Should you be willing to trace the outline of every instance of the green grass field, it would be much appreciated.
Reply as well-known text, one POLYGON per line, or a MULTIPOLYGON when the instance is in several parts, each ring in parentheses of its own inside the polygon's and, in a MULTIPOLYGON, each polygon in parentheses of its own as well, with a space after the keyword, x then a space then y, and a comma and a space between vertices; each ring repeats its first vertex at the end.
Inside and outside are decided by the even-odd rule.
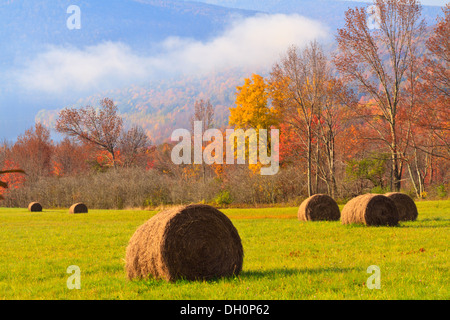
POLYGON ((417 221, 401 223, 398 227, 343 226, 338 222, 299 222, 296 218, 297 208, 231 209, 222 210, 232 221, 238 230, 242 240, 245 254, 243 270, 238 277, 205 282, 179 281, 171 284, 160 280, 130 281, 126 278, 124 257, 127 244, 137 227, 156 213, 149 211, 90 210, 89 214, 71 215, 65 210, 45 210, 41 213, 30 213, 25 209, 0 208, 0 299, 208 299, 267 299, 271 300, 300 299, 450 299, 450 263, 449 245, 450 241, 450 201, 417 202, 419 217, 417 221), (78 265, 81 271, 81 290, 68 290, 66 281, 71 275, 65 272, 70 265, 78 265), (380 267, 381 289, 369 289, 365 283, 370 275, 366 269, 373 264, 380 267))

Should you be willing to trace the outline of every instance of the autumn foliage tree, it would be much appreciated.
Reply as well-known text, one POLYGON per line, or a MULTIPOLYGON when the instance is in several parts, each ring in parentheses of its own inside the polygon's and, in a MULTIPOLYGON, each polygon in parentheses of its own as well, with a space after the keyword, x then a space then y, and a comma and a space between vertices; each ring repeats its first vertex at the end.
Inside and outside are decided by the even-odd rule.
POLYGON ((322 171, 322 178, 328 186, 329 193, 334 195, 336 191, 335 168, 336 151, 335 146, 336 137, 341 127, 341 109, 346 104, 350 105, 353 100, 351 92, 343 82, 335 78, 332 74, 330 64, 322 48, 317 42, 313 41, 302 50, 296 47, 290 47, 284 57, 273 67, 270 80, 271 86, 271 95, 275 108, 280 115, 282 123, 287 124, 296 135, 303 148, 303 155, 306 160, 307 186, 308 196, 318 192, 319 173, 322 171), (321 150, 324 150, 326 160, 325 169, 321 170, 321 150), (313 188, 313 176, 315 170, 315 187, 313 188))
MULTIPOLYGON (((345 15, 346 24, 344 28, 338 30, 337 40, 339 51, 335 58, 335 64, 339 72, 348 80, 356 84, 360 92, 374 101, 375 109, 368 111, 364 108, 360 108, 368 124, 378 133, 377 137, 370 137, 382 141, 389 150, 391 155, 392 171, 392 179, 391 184, 396 191, 400 191, 402 178, 404 153, 407 147, 408 136, 405 132, 401 133, 400 122, 400 116, 402 112, 407 118, 406 109, 410 106, 405 86, 414 87, 414 83, 407 83, 408 74, 417 65, 419 40, 424 30, 424 22, 420 20, 421 10, 420 3, 416 0, 375 0, 374 4, 378 9, 378 29, 372 31, 367 23, 368 16, 364 8, 348 9, 345 15)), ((416 77, 411 77, 412 81, 421 81, 416 77)))
POLYGON ((52 170, 52 165, 51 160, 53 153, 53 143, 50 137, 50 130, 48 129, 40 123, 36 123, 35 126, 25 131, 25 133, 19 136, 17 140, 10 150, 9 159, 11 161, 20 168, 27 172, 27 181, 33 182, 44 176, 49 176, 52 170))
POLYGON ((307 186, 308 196, 313 195, 313 188, 312 184, 313 174, 313 146, 314 128, 313 128, 315 116, 319 107, 322 92, 321 88, 326 80, 326 57, 317 42, 312 42, 306 48, 301 51, 297 47, 293 46, 288 49, 286 56, 282 58, 280 62, 274 65, 271 75, 271 81, 273 90, 274 104, 282 115, 283 121, 289 124, 303 141, 306 148, 305 156, 307 164, 307 186))
POLYGON ((87 142, 96 146, 101 150, 105 151, 110 155, 112 166, 116 168, 117 149, 122 132, 123 120, 118 114, 118 108, 111 99, 106 98, 100 101, 100 108, 97 110, 90 105, 80 109, 72 108, 67 108, 61 111, 56 123, 56 130, 59 132, 75 138, 82 142, 87 142))
POLYGON ((346 117, 348 114, 347 110, 354 107, 356 103, 356 97, 353 91, 340 79, 330 76, 323 88, 323 99, 317 111, 317 115, 316 126, 317 146, 323 150, 325 165, 320 166, 320 155, 318 151, 316 155, 318 159, 318 170, 322 179, 327 185, 328 192, 332 197, 336 197, 337 191, 336 166, 338 149, 338 140, 341 136, 347 125, 347 121, 346 117))
POLYGON ((7 142, 3 142, 0 146, 0 176, 3 176, 1 181, 0 179, 0 200, 4 200, 3 194, 4 190, 4 189, 8 189, 9 185, 8 183, 11 178, 11 175, 23 174, 25 173, 23 170, 19 169, 7 169, 9 160, 8 162, 7 158, 8 150, 9 148, 7 142))
POLYGON ((427 48, 431 54, 431 58, 427 59, 428 66, 431 71, 428 76, 427 79, 433 90, 448 106, 450 103, 450 3, 443 8, 444 17, 438 18, 438 23, 434 28, 432 37, 429 38, 426 44, 427 48))
MULTIPOLYGON (((14 169, 12 170, 6 170, 0 171, 0 175, 13 174, 18 174, 18 173, 22 174, 26 173, 23 170, 19 169, 14 169)), ((7 182, 0 180, 0 188, 6 189, 9 187, 7 182)), ((3 200, 4 198, 2 194, 0 192, 0 200, 3 200)))
POLYGON ((146 159, 145 155, 147 155, 149 150, 150 145, 150 141, 145 131, 139 126, 133 125, 129 130, 123 131, 120 137, 118 146, 120 151, 120 157, 122 167, 131 167, 139 165, 145 167, 146 165, 146 159))
POLYGON ((86 174, 89 170, 89 162, 92 156, 93 151, 91 146, 85 143, 80 143, 72 139, 66 137, 54 146, 54 150, 52 160, 53 174, 57 176, 75 176, 79 174, 86 174))
POLYGON ((445 157, 450 158, 450 114, 449 110, 450 102, 450 3, 443 8, 444 17, 438 18, 438 24, 433 28, 433 33, 426 43, 429 54, 425 59, 425 67, 426 71, 424 77, 425 81, 422 87, 423 91, 421 103, 423 106, 418 114, 418 124, 422 127, 432 132, 433 136, 446 151, 445 157), (433 122, 428 120, 433 118, 433 122))
POLYGON ((278 116, 274 108, 269 103, 270 94, 269 85, 261 75, 253 74, 251 78, 246 78, 243 85, 237 87, 236 100, 235 102, 236 106, 230 109, 229 125, 244 129, 252 128, 257 129, 268 129, 278 124, 278 116))
MULTIPOLYGON (((195 142, 195 134, 196 136, 195 127, 195 123, 200 121, 201 125, 200 130, 201 137, 196 138, 200 138, 201 142, 202 156, 203 158, 203 153, 206 147, 206 143, 203 139, 203 135, 205 131, 212 128, 214 124, 214 107, 209 100, 200 99, 195 101, 194 106, 194 110, 193 114, 190 119, 191 129, 193 133, 193 138, 195 142)), ((201 168, 201 172, 204 183, 206 181, 207 169, 206 164, 204 163, 202 157, 201 168)), ((196 165, 194 160, 194 166, 196 165)))
MULTIPOLYGON (((251 137, 254 132, 255 142, 262 146, 266 146, 268 152, 273 152, 270 150, 271 142, 271 135, 262 134, 260 130, 269 130, 273 127, 277 127, 279 122, 279 116, 277 112, 270 102, 271 96, 270 85, 265 78, 257 74, 252 74, 251 78, 245 78, 243 86, 237 86, 235 106, 230 109, 229 126, 239 130, 245 131, 244 136, 247 132, 250 136, 246 137, 245 148, 245 157, 249 159, 249 168, 255 173, 260 171, 263 166, 258 158, 258 152, 257 148, 251 148, 251 137), (250 159, 256 160, 256 163, 251 163, 250 159)), ((238 147, 237 141, 227 141, 238 147)), ((235 148, 236 155, 242 151, 235 148)))

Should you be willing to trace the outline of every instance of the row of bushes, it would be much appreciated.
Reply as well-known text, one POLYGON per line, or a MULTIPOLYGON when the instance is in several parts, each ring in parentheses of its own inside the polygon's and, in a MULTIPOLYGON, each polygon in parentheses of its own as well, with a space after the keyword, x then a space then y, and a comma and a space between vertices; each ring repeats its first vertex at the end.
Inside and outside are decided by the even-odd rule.
MULTIPOLYGON (((85 202, 90 208, 107 209, 142 208, 154 208, 159 206, 202 202, 222 206, 252 206, 281 204, 297 206, 307 197, 305 177, 294 168, 287 168, 272 176, 263 176, 252 173, 244 166, 222 180, 215 177, 205 178, 179 177, 156 170, 144 170, 136 168, 128 168, 112 169, 106 172, 73 177, 43 177, 33 183, 25 183, 22 187, 15 189, 9 189, 4 201, 0 205, 10 207, 26 207, 31 201, 37 201, 47 208, 65 208, 77 202, 85 202)), ((438 186, 435 191, 429 192, 428 198, 444 198, 448 197, 445 186, 438 186)), ((340 203, 344 203, 355 195, 346 193, 341 190, 340 196, 335 198, 340 203)), ((372 189, 367 192, 378 193, 384 193, 390 190, 372 189)), ((404 191, 414 197, 413 192, 404 191)), ((344 185, 339 189, 345 189, 344 185)))
POLYGON ((285 203, 294 199, 306 191, 303 183, 298 183, 300 177, 295 178, 295 170, 289 170, 274 176, 261 176, 257 174, 251 174, 244 168, 235 171, 232 177, 227 178, 225 182, 213 177, 205 179, 200 178, 196 179, 174 177, 156 170, 128 169, 122 168, 101 173, 93 173, 89 175, 73 177, 43 177, 33 183, 26 183, 20 188, 8 190, 6 199, 2 202, 2 206, 13 207, 26 207, 30 201, 39 201, 45 208, 60 208, 67 207, 76 202, 85 202, 90 208, 109 209, 140 208, 153 207, 170 204, 181 204, 198 202, 211 203, 221 206, 229 205, 233 203, 247 205, 285 203))

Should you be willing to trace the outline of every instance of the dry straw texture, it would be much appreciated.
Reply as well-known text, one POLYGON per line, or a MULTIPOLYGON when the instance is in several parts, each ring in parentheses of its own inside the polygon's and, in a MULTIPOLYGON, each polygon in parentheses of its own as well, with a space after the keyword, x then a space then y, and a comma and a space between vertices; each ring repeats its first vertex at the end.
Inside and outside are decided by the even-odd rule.
POLYGON ((418 215, 418 211, 416 205, 414 201, 411 197, 406 194, 397 192, 391 192, 384 195, 392 200, 393 200, 397 208, 399 215, 399 221, 413 221, 417 219, 418 215))
POLYGON ((207 280, 218 277, 225 277, 239 274, 242 268, 243 260, 243 249, 240 237, 236 229, 228 218, 222 212, 208 205, 188 205, 174 208, 160 212, 138 228, 130 240, 126 252, 126 271, 129 279, 150 277, 164 279, 168 281, 175 281, 179 279, 196 280, 207 280))
POLYGON ((342 211, 341 220, 342 224, 350 224, 354 223, 359 224, 364 224, 370 226, 394 226, 398 224, 399 218, 398 211, 393 201, 385 196, 376 194, 365 194, 352 199, 344 207, 342 211))
POLYGON ((308 198, 302 202, 299 208, 298 213, 298 219, 302 221, 336 221, 340 219, 340 211, 338 206, 335 200, 329 196, 324 194, 317 194, 308 198))
POLYGON ((28 210, 31 212, 41 212, 43 209, 41 204, 37 202, 31 202, 28 206, 28 210))
POLYGON ((69 213, 74 214, 84 213, 88 213, 88 209, 86 205, 82 203, 76 203, 71 206, 69 210, 69 213))

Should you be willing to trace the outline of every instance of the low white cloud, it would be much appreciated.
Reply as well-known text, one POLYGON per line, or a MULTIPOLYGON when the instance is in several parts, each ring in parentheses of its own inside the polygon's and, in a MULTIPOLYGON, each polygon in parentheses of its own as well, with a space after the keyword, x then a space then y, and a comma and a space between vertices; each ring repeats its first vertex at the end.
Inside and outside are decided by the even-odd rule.
POLYGON ((81 49, 55 46, 50 47, 14 71, 14 77, 21 87, 30 90, 56 95, 71 91, 81 93, 94 90, 103 90, 157 78, 163 75, 175 75, 179 73, 189 73, 198 74, 232 68, 246 68, 254 71, 264 67, 270 68, 287 49, 291 44, 301 46, 314 39, 324 39, 327 35, 327 30, 318 22, 296 15, 275 14, 277 15, 260 15, 248 18, 235 20, 221 35, 209 41, 205 42, 173 37, 159 44, 160 48, 158 55, 150 56, 137 55, 124 43, 107 42, 81 49))
POLYGON ((83 50, 72 48, 49 47, 47 51, 40 54, 33 60, 22 70, 16 72, 16 78, 23 87, 32 90, 57 93, 69 90, 74 91, 83 91, 97 88, 101 89, 119 82, 127 82, 137 78, 141 78, 145 76, 145 72, 142 67, 148 63, 147 59, 134 55, 128 46, 118 43, 106 42, 95 46, 88 47, 83 50))

